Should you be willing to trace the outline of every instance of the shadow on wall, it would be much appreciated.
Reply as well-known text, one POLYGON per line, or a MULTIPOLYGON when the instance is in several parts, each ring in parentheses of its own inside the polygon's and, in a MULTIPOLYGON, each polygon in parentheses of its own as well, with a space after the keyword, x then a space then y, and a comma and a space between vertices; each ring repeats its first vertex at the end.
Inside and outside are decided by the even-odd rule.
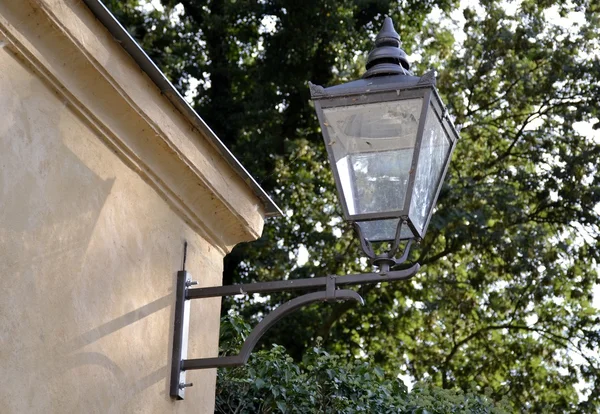
POLYGON ((162 309, 173 305, 173 295, 167 295, 150 303, 89 331, 73 339, 66 342, 62 351, 65 353, 70 353, 75 351, 98 340, 142 319, 162 309))
POLYGON ((171 345, 172 313, 175 268, 165 272, 159 287, 143 279, 160 259, 156 251, 144 250, 148 244, 143 231, 129 232, 137 223, 127 225, 125 214, 152 211, 154 197, 143 201, 150 205, 131 205, 122 188, 114 195, 117 175, 107 161, 133 175, 67 106, 28 69, 5 50, 0 48, 0 103, 3 119, 0 125, 0 332, 2 377, 17 379, 0 381, 0 401, 11 401, 7 412, 39 412, 40 407, 63 407, 65 412, 78 411, 75 405, 96 400, 100 405, 113 404, 112 410, 128 401, 137 393, 163 380, 165 400, 169 400, 167 379, 171 345), (20 402, 4 396, 26 395, 20 402), (74 391, 64 396, 65 388, 74 391))

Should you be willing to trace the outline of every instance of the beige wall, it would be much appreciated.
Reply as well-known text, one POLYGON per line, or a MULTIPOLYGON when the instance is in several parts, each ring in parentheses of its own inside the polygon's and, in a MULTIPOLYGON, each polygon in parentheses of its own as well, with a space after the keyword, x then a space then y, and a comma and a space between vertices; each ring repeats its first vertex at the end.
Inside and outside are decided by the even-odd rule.
MULTIPOLYGON (((181 268, 184 241, 189 241, 187 268, 202 287, 221 284, 222 257, 238 241, 255 239, 262 230, 264 212, 260 202, 218 155, 154 87, 79 1, 37 0, 4 0, 0 4, 0 413, 124 413, 213 412, 216 370, 188 372, 187 380, 195 385, 186 392, 186 401, 174 401, 168 396, 176 272, 181 268)), ((213 357, 217 354, 220 299, 203 299, 192 302, 189 358, 213 357)))
MULTIPOLYGON (((220 284, 222 255, 188 227, 150 187, 116 157, 42 82, 6 51, 0 50, 0 209, 0 411, 4 413, 169 412, 188 406, 202 407, 201 412, 212 412, 214 396, 214 371, 188 373, 188 378, 196 384, 188 393, 184 402, 173 402, 168 394, 175 277, 181 266, 184 239, 190 243, 187 268, 204 285, 220 284)), ((192 303, 191 356, 214 356, 217 348, 219 300, 208 299, 192 303)))

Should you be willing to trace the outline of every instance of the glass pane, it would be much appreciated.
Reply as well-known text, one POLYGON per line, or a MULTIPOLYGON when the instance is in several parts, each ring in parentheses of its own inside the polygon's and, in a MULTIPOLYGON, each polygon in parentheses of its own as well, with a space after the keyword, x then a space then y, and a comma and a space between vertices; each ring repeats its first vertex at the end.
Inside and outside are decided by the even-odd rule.
POLYGON ((410 211, 410 217, 417 230, 422 232, 433 203, 437 190, 441 183, 444 166, 449 154, 450 146, 450 142, 445 132, 442 127, 433 107, 430 107, 426 120, 416 173, 410 211))
POLYGON ((341 183, 349 215, 380 212, 397 211, 403 209, 423 98, 415 99, 323 109, 324 123, 328 130, 329 142, 326 142, 332 153, 341 183))
MULTIPOLYGON (((364 237, 368 240, 373 242, 380 241, 390 241, 395 239, 395 235, 397 228, 400 219, 388 219, 386 220, 380 220, 357 222, 361 229, 364 237)), ((407 225, 404 225, 401 230, 400 239, 409 239, 415 237, 410 229, 407 225)))

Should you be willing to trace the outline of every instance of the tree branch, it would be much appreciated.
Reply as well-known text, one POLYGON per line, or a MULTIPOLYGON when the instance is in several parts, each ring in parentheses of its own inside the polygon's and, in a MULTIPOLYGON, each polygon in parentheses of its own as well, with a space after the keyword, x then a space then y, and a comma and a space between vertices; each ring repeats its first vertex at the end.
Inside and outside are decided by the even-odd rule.
POLYGON ((482 328, 464 338, 460 341, 456 343, 442 364, 442 382, 444 388, 448 388, 447 376, 446 374, 450 362, 461 347, 470 341, 476 338, 487 331, 504 329, 515 330, 523 330, 538 333, 568 350, 570 345, 574 351, 582 357, 595 372, 598 372, 598 368, 593 360, 591 360, 570 338, 559 335, 544 329, 532 327, 524 325, 516 325, 509 323, 507 324, 497 325, 493 325, 482 328))

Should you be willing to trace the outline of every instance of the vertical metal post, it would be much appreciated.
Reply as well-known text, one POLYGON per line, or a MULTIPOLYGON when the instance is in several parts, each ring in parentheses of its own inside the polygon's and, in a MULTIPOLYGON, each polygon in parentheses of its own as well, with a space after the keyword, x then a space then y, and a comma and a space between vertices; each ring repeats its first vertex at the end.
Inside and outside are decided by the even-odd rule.
POLYGON ((170 391, 170 396, 179 400, 183 400, 185 396, 185 388, 192 385, 185 382, 186 373, 182 368, 182 361, 187 358, 190 306, 190 300, 186 299, 186 291, 191 282, 191 276, 187 271, 183 270, 177 272, 176 296, 173 345, 170 391))

